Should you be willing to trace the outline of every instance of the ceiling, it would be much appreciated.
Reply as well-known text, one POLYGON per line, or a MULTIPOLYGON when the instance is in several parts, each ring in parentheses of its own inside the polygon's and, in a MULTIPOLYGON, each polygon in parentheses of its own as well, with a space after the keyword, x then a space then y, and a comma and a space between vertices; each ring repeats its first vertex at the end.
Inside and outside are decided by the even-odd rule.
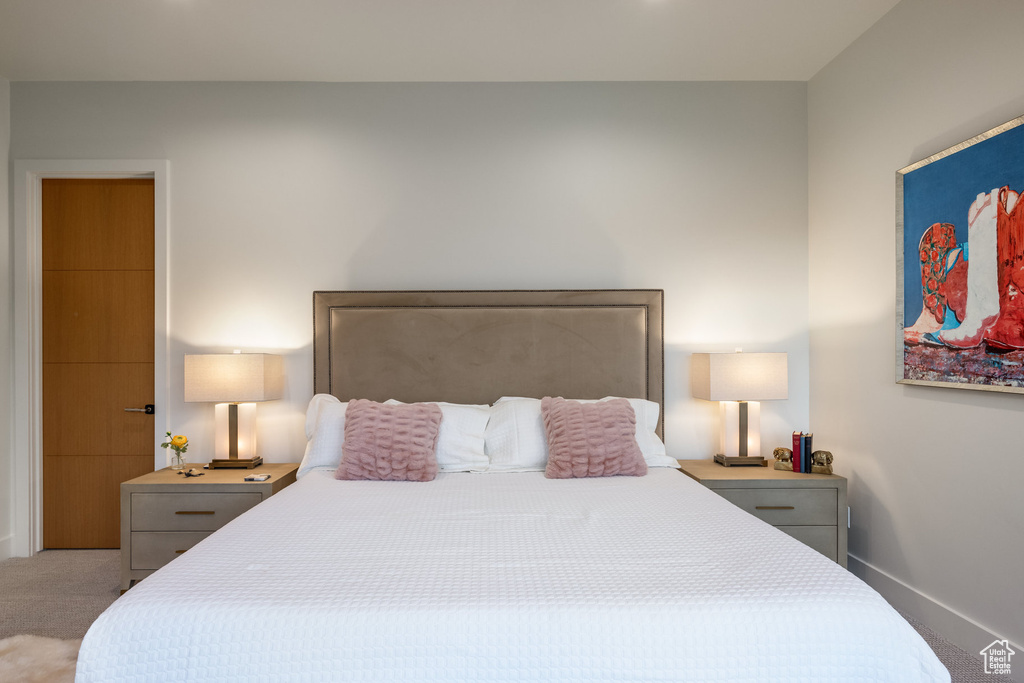
POLYGON ((895 5, 899 0, 0 0, 0 77, 13 81, 62 80, 398 82, 402 81, 589 81, 808 80, 895 5))

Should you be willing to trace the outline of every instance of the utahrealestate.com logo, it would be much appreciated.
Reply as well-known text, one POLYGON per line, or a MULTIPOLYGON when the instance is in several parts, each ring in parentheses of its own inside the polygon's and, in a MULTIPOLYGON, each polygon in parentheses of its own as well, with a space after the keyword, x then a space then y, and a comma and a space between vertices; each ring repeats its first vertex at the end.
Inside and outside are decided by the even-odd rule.
POLYGON ((984 672, 987 674, 998 674, 1011 675, 1011 658, 1016 652, 1011 649, 1007 640, 1004 639, 995 641, 979 652, 984 657, 984 672))

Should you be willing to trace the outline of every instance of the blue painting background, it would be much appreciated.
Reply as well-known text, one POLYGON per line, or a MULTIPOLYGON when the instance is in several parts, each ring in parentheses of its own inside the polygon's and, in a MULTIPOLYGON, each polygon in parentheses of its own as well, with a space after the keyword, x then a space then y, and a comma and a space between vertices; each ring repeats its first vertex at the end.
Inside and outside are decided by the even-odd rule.
POLYGON ((950 223, 955 226, 957 242, 962 243, 968 240, 967 227, 968 209, 979 193, 988 193, 994 188, 1006 186, 1019 193, 1024 192, 1024 125, 1021 125, 910 172, 904 175, 904 284, 904 325, 909 327, 916 321, 922 310, 921 272, 918 246, 923 232, 934 223, 950 223))

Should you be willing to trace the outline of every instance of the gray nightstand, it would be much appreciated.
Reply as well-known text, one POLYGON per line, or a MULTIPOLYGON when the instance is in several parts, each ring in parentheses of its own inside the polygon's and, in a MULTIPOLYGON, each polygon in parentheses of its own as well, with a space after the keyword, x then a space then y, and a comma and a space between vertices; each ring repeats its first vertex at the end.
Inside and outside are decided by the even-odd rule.
POLYGON ((778 470, 768 467, 724 467, 711 460, 679 460, 680 468, 684 473, 741 508, 820 552, 842 566, 847 567, 847 479, 837 475, 801 474, 778 470))
MULTIPOLYGON (((279 464, 269 463, 253 469, 228 469, 206 470, 202 477, 186 477, 168 468, 149 473, 121 484, 121 591, 125 591, 135 582, 151 574, 230 521, 295 481, 298 463, 279 464), (251 474, 271 474, 271 478, 264 482, 244 482, 243 478, 251 474)), ((203 465, 188 465, 199 468, 203 465)))

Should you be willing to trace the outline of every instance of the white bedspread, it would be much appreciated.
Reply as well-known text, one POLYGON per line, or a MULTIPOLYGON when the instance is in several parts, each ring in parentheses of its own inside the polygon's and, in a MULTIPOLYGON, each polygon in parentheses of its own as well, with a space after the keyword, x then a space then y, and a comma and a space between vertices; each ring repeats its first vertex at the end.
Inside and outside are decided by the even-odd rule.
POLYGON ((82 645, 76 680, 81 683, 127 681, 373 681, 406 682, 528 681, 598 683, 606 681, 948 681, 950 677, 921 638, 876 592, 833 562, 727 502, 675 470, 653 469, 648 476, 549 481, 540 474, 442 474, 432 483, 338 481, 314 472, 239 518, 123 595, 92 626, 82 645))

